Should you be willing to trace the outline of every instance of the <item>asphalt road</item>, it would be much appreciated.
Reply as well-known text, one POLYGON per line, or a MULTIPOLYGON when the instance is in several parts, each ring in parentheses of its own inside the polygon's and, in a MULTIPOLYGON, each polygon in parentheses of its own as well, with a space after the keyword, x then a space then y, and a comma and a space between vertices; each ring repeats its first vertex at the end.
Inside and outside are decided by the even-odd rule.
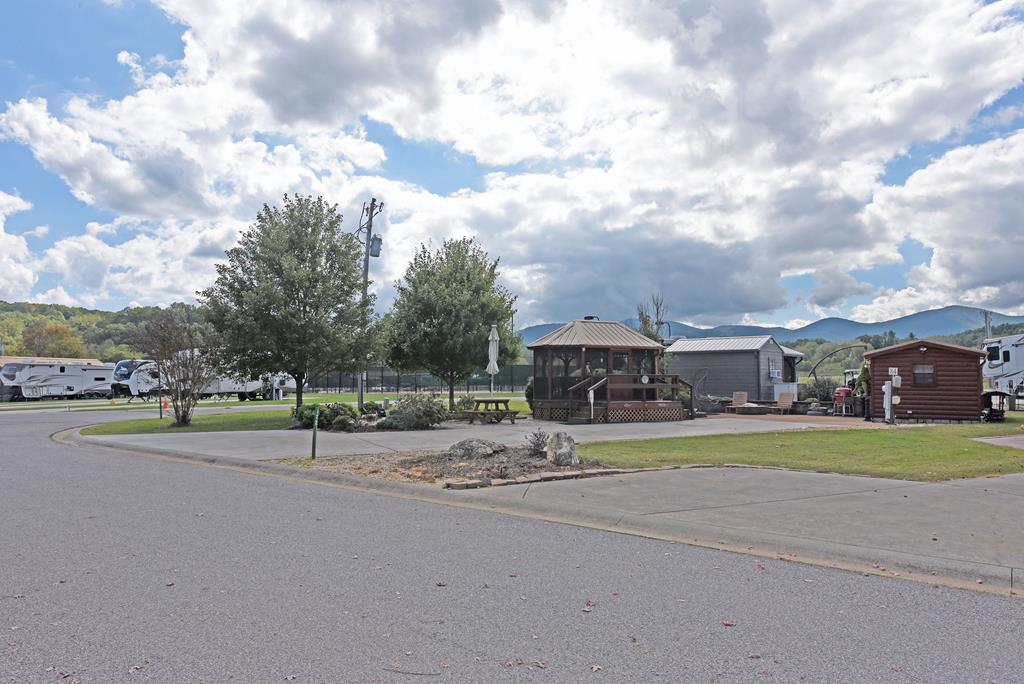
POLYGON ((0 415, 0 682, 187 681, 403 682, 414 681, 748 681, 1018 682, 1024 680, 1024 612, 1021 600, 756 558, 592 530, 375 495, 310 483, 56 443, 48 436, 61 428, 124 416, 45 413, 40 415, 0 415))

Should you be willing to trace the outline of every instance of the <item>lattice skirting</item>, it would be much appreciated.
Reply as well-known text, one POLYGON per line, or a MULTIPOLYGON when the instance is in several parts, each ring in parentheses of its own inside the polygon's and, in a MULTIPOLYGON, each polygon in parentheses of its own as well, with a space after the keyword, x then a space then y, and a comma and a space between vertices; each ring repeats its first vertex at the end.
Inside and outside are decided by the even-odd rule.
POLYGON ((552 407, 539 407, 534 410, 534 418, 539 420, 560 421, 564 421, 568 420, 569 414, 568 408, 552 407))
MULTIPOLYGON (((682 405, 675 404, 661 407, 610 408, 606 415, 602 412, 597 413, 595 422, 608 423, 681 421, 688 419, 687 411, 682 405)), ((567 421, 569 417, 569 410, 565 407, 536 407, 533 413, 533 417, 538 420, 557 421, 567 421)))
POLYGON ((681 406, 667 406, 658 408, 612 409, 608 410, 608 422, 612 423, 631 422, 653 422, 676 421, 686 419, 685 409, 681 406))

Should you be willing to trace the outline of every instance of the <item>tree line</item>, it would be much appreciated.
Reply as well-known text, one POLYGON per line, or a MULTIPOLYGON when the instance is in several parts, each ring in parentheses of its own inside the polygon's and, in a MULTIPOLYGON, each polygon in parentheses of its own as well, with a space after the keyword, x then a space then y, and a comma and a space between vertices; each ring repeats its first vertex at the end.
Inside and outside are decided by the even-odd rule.
MULTIPOLYGON (((384 315, 375 314, 373 294, 363 294, 363 246, 344 226, 338 208, 321 197, 285 195, 280 206, 264 205, 254 221, 216 267, 216 279, 210 287, 197 292, 197 305, 175 304, 165 308, 126 309, 110 316, 72 307, 57 307, 39 312, 31 304, 8 306, 5 314, 18 307, 21 325, 11 352, 42 356, 128 358, 153 357, 173 402, 176 424, 188 425, 201 388, 220 374, 244 380, 283 372, 295 379, 297 407, 303 405, 303 385, 312 374, 334 371, 358 372, 378 363, 403 371, 426 370, 448 384, 449 407, 454 409, 454 388, 488 362, 488 334, 495 325, 500 337, 498 364, 506 365, 518 359, 523 341, 512 329, 516 297, 499 283, 499 264, 471 238, 445 240, 438 248, 421 244, 396 286, 397 295, 392 309, 384 315), (92 348, 87 340, 103 340, 92 348)), ((14 320, 3 329, 8 336, 18 325, 14 320)))

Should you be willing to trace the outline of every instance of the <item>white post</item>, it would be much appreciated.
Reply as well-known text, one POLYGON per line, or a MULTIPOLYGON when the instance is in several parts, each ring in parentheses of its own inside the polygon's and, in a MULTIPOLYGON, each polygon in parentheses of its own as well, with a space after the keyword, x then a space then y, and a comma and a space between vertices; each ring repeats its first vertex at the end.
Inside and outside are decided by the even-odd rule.
POLYGON ((892 389, 892 381, 886 381, 883 386, 883 401, 885 421, 891 423, 893 418, 892 389))

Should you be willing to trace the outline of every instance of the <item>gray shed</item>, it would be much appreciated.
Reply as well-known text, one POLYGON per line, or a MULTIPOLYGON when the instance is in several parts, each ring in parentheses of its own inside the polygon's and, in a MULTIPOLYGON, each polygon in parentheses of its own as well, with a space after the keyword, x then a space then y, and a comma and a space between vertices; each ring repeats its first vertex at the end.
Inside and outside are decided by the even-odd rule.
POLYGON ((667 372, 678 375, 685 381, 693 385, 696 392, 713 396, 729 397, 736 391, 747 392, 749 400, 776 401, 781 393, 789 392, 797 394, 797 382, 796 366, 803 356, 800 352, 780 346, 771 335, 758 336, 693 338, 679 339, 667 348, 664 363, 667 372))

